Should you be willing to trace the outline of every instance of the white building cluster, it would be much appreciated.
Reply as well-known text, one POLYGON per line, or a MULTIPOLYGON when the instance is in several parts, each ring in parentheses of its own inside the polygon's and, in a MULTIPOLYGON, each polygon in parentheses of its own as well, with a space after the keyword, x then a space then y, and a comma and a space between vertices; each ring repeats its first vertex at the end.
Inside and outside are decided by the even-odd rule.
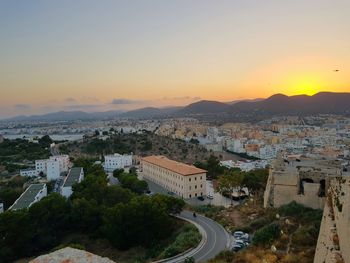
POLYGON ((267 167, 268 163, 268 161, 264 160, 260 160, 252 161, 248 160, 244 161, 238 161, 228 160, 226 161, 220 161, 220 165, 230 169, 231 168, 238 168, 243 171, 248 172, 257 169, 262 169, 267 167))
POLYGON ((35 161, 35 169, 29 169, 21 170, 19 175, 24 176, 33 177, 38 176, 41 174, 45 175, 49 181, 58 179, 63 172, 68 172, 71 166, 71 163, 68 155, 56 155, 58 156, 53 156, 48 159, 38 160, 35 161))
POLYGON ((114 154, 105 156, 105 161, 103 165, 104 169, 107 173, 114 172, 112 171, 119 169, 123 169, 132 166, 132 162, 133 158, 132 154, 126 154, 122 155, 117 153, 114 154))

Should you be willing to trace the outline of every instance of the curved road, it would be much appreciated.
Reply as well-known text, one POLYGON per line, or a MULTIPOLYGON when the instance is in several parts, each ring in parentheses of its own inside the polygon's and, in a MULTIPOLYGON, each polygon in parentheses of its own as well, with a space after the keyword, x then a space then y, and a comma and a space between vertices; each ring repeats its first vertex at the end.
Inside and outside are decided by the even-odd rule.
POLYGON ((201 234, 204 236, 204 241, 198 249, 198 250, 194 249, 194 250, 187 253, 183 256, 179 258, 168 261, 173 263, 178 262, 183 262, 186 257, 193 257, 196 262, 205 262, 215 257, 220 252, 229 248, 231 240, 230 236, 226 230, 220 225, 216 222, 210 219, 203 216, 199 215, 195 218, 193 217, 193 213, 189 211, 183 211, 178 217, 190 221, 199 226, 200 232, 205 231, 201 234))

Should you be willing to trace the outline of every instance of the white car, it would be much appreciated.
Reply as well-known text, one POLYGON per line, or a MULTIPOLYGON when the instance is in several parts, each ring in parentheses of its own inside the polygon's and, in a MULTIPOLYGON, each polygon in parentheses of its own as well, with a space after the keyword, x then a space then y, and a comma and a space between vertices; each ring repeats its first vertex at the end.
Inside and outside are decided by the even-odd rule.
POLYGON ((213 199, 213 195, 209 194, 207 196, 208 199, 212 200, 213 199))

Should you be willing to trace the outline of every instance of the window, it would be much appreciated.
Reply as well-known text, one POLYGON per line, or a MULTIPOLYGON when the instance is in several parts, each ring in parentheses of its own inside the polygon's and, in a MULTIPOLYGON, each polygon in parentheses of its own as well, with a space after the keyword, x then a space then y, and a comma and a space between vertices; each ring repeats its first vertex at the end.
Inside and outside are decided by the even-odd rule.
POLYGON ((195 189, 197 189, 197 185, 195 185, 195 189))
POLYGON ((192 197, 190 193, 189 198, 191 198, 192 197))
POLYGON ((197 193, 195 193, 195 197, 197 197, 197 193))
POLYGON ((195 180, 197 180, 197 177, 195 177, 195 180))
POLYGON ((189 178, 189 181, 191 181, 191 178, 189 178))

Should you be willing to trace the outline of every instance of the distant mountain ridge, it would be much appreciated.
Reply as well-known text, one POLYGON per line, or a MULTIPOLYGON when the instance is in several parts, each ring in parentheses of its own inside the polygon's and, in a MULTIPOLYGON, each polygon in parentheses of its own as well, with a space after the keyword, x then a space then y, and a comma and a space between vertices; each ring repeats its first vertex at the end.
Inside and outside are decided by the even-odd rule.
POLYGON ((306 95, 288 96, 281 94, 276 94, 266 99, 247 100, 227 103, 215 101, 204 100, 187 105, 183 107, 168 107, 162 108, 148 107, 125 112, 119 111, 113 111, 89 113, 81 111, 61 111, 42 115, 24 116, 19 116, 9 119, 11 121, 63 121, 84 120, 103 119, 126 118, 137 119, 154 118, 177 117, 196 117, 221 118, 227 120, 244 120, 255 119, 256 117, 265 118, 280 115, 299 115, 322 114, 341 114, 350 115, 350 93, 343 93, 321 92, 311 96, 306 95))
POLYGON ((281 94, 276 94, 264 100, 255 102, 241 102, 237 103, 232 106, 232 113, 241 114, 270 115, 299 115, 322 114, 350 114, 350 93, 341 93, 321 92, 311 96, 305 95, 289 96, 291 97, 281 94))

